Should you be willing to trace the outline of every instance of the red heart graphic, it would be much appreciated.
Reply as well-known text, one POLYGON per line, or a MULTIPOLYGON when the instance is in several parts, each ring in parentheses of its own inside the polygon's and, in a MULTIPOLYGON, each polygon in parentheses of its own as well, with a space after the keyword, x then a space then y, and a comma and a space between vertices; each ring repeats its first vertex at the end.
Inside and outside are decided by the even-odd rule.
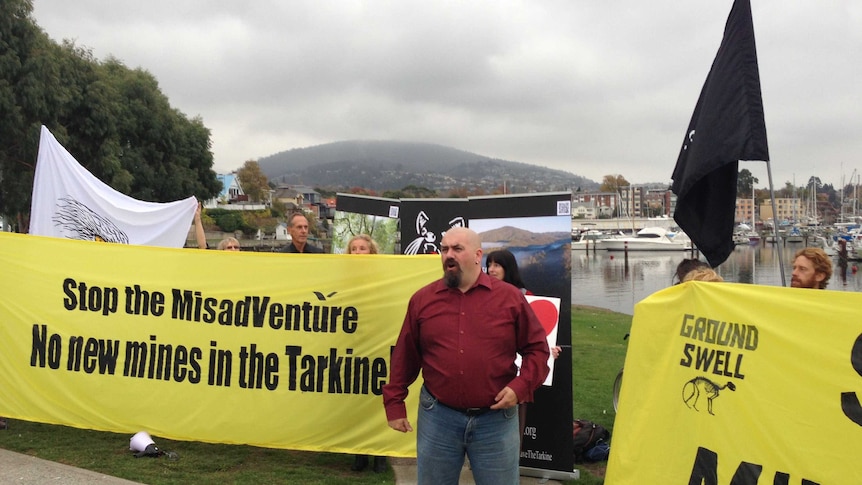
POLYGON ((530 305, 540 322, 545 331, 548 336, 557 325, 559 318, 559 313, 554 304, 547 300, 535 300, 530 303, 530 305))

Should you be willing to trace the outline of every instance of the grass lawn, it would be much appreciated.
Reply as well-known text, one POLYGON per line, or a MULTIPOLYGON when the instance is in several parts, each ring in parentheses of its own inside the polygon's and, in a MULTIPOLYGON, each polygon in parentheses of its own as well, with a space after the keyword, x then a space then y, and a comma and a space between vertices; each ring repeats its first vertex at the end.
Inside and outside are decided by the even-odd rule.
MULTIPOLYGON (((342 454, 303 452, 242 446, 173 441, 155 437, 156 444, 163 450, 176 451, 180 459, 170 460, 165 457, 134 459, 128 449, 130 435, 77 429, 69 427, 10 420, 10 430, 0 430, 0 448, 6 449, 110 475, 154 485, 174 485, 193 483, 271 484, 301 483, 306 484, 394 484, 392 469, 383 474, 350 472, 353 456, 342 454)), ((612 404, 612 383, 624 360, 626 344, 622 337, 629 332, 632 316, 591 307, 573 306, 572 317, 574 417, 592 420, 605 426, 612 431, 615 415, 612 404)), ((603 483, 605 463, 577 465, 581 475, 581 480, 566 482, 574 485, 594 485, 603 483)))

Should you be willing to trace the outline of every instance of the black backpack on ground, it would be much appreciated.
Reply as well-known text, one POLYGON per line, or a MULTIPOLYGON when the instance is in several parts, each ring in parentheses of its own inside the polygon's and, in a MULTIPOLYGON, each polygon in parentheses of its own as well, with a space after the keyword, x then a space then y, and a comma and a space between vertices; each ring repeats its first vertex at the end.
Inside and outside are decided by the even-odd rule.
POLYGON ((606 460, 609 453, 609 447, 610 433, 606 428, 599 424, 587 420, 577 419, 573 421, 573 448, 575 463, 592 462, 606 460))

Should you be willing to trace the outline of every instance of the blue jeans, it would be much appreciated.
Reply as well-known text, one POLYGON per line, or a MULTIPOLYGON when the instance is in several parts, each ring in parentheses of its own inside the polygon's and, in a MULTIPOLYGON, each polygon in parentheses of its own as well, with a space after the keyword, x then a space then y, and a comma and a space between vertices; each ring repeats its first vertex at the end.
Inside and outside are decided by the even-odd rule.
POLYGON ((493 410, 477 416, 469 416, 440 404, 423 386, 421 390, 417 427, 417 468, 419 485, 457 485, 464 462, 465 454, 469 458, 475 483, 479 485, 517 485, 519 481, 519 439, 518 406, 502 410, 493 410))

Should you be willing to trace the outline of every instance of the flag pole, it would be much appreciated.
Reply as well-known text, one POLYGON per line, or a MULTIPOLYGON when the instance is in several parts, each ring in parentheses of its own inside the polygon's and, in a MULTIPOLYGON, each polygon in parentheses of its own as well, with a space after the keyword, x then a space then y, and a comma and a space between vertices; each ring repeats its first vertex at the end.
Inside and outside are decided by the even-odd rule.
POLYGON ((785 273, 785 268, 783 260, 783 250, 784 248, 778 226, 777 213, 777 207, 774 190, 770 161, 767 159, 766 164, 768 177, 770 196, 772 206, 773 222, 773 229, 776 239, 776 243, 778 247, 778 256, 782 286, 786 286, 785 273))

